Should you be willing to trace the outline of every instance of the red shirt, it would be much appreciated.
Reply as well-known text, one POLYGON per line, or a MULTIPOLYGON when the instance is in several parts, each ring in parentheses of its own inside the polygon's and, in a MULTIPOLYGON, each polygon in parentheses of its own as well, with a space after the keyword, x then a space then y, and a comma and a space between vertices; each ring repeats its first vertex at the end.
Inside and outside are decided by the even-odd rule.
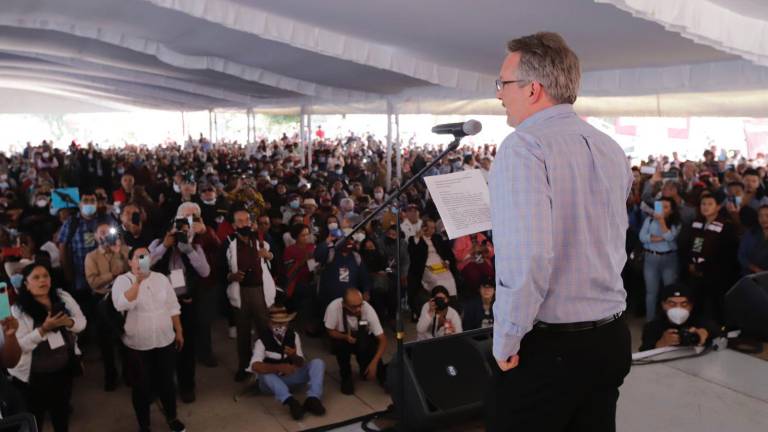
POLYGON ((283 257, 284 264, 287 269, 287 286, 286 291, 288 296, 292 297, 295 289, 298 284, 306 284, 310 282, 311 276, 307 261, 313 257, 315 246, 314 244, 309 244, 302 246, 296 244, 288 246, 284 252, 283 257))

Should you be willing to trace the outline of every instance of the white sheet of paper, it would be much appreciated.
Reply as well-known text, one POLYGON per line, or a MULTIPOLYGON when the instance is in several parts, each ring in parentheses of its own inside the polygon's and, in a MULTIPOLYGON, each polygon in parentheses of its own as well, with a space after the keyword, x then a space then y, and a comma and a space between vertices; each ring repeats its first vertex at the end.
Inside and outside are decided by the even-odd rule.
POLYGON ((307 262, 308 267, 310 271, 314 271, 317 267, 318 265, 317 261, 313 259, 309 259, 307 262))
POLYGON ((171 271, 170 277, 170 281, 173 288, 179 288, 185 286, 185 280, 183 270, 179 269, 171 271))
POLYGON ((490 194, 487 184, 480 171, 476 169, 437 176, 431 176, 424 178, 426 184, 439 212, 450 239, 454 239, 466 235, 491 230, 491 219, 490 194))
POLYGON ((56 331, 48 334, 47 336, 47 340, 51 350, 53 350, 64 346, 65 342, 63 336, 60 331, 56 331))

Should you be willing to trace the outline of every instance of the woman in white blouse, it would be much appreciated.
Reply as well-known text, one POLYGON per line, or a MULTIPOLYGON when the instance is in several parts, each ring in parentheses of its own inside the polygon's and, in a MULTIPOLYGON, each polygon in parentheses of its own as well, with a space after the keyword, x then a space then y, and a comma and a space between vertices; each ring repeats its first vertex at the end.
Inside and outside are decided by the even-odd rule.
POLYGON ((180 304, 168 278, 160 273, 150 271, 151 259, 149 250, 145 247, 135 247, 129 253, 131 271, 117 277, 113 283, 112 300, 116 310, 125 313, 125 322, 122 340, 126 348, 125 369, 132 388, 132 400, 140 431, 150 431, 150 407, 155 395, 160 398, 169 428, 175 432, 185 431, 185 426, 177 419, 176 400, 176 390, 174 381, 176 356, 176 351, 183 347, 184 341, 180 317, 180 304))
POLYGON ((423 340, 463 332, 461 318, 457 311, 449 305, 450 300, 448 290, 442 286, 435 286, 431 292, 431 299, 423 305, 417 324, 417 340, 423 340))
POLYGON ((15 367, 8 370, 16 386, 24 397, 29 411, 35 416, 39 429, 42 430, 46 412, 50 415, 54 431, 59 432, 68 430, 70 404, 73 377, 79 361, 79 352, 76 341, 76 335, 86 327, 86 320, 78 305, 68 293, 59 289, 51 289, 50 270, 42 263, 32 263, 22 270, 23 279, 19 291, 19 296, 12 309, 12 314, 18 321, 17 338, 22 351, 21 359, 15 367))

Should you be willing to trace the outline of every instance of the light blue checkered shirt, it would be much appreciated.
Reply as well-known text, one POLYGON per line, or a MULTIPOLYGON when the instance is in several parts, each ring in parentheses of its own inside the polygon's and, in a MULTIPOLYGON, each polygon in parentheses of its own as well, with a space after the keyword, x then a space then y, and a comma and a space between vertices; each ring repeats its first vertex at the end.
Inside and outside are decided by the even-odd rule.
POLYGON ((630 167, 623 151, 616 142, 578 117, 570 105, 558 105, 539 112, 525 120, 500 146, 489 177, 496 262, 497 289, 494 310, 494 329, 493 352, 496 359, 505 359, 517 353, 523 336, 532 329, 535 322, 567 323, 599 320, 624 311, 626 295, 620 274, 626 260, 625 237, 628 224, 626 202, 632 183, 630 167))

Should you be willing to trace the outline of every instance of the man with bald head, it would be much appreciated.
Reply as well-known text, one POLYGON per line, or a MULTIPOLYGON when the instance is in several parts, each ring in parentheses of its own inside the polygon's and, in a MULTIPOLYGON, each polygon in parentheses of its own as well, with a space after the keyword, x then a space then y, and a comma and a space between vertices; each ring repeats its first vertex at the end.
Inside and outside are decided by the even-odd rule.
POLYGON ((332 301, 328 306, 325 313, 324 321, 326 329, 332 341, 332 348, 338 362, 341 378, 341 392, 347 395, 354 394, 354 387, 351 370, 351 356, 355 354, 360 370, 361 378, 370 380, 377 379, 380 384, 385 383, 385 367, 382 361, 382 357, 386 348, 387 340, 379 319, 374 309, 368 302, 364 301, 362 293, 356 288, 348 288, 343 297, 332 301))

